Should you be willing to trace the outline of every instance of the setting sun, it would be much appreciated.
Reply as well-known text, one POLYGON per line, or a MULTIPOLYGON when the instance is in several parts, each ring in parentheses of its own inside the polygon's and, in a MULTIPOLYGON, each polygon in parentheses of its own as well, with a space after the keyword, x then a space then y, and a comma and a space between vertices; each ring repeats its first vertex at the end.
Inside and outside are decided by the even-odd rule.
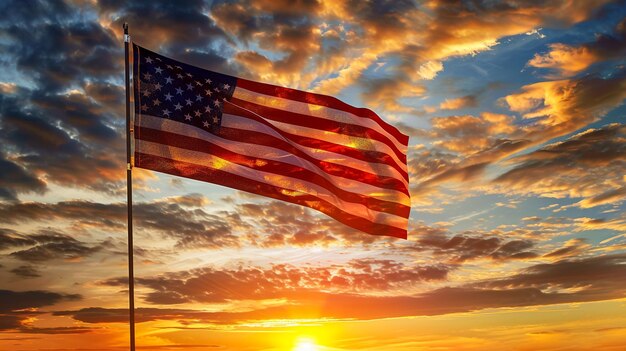
POLYGON ((320 350, 315 343, 311 338, 299 338, 293 350, 294 351, 318 351, 320 350))

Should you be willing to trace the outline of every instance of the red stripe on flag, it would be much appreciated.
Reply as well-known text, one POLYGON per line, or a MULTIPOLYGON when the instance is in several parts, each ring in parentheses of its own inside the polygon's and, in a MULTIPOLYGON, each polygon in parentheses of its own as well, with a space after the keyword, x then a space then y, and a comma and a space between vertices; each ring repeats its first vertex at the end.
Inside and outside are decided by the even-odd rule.
POLYGON ((396 128, 383 121, 377 114, 370 110, 365 108, 357 108, 346 103, 336 98, 330 96, 307 92, 248 80, 242 78, 238 78, 237 86, 252 91, 263 94, 297 101, 305 103, 313 104, 332 108, 349 112, 357 116, 373 120, 385 130, 392 135, 403 144, 408 144, 409 137, 404 135, 396 128))
POLYGON ((343 200, 355 203, 359 203, 375 211, 384 212, 404 217, 408 216, 411 208, 396 202, 385 201, 365 195, 356 194, 339 188, 327 179, 307 169, 282 162, 266 159, 261 159, 247 156, 229 151, 215 144, 205 140, 153 129, 138 127, 142 140, 154 142, 185 149, 211 154, 231 162, 253 169, 293 178, 301 179, 318 185, 329 190, 343 200))
POLYGON ((357 125, 337 122, 326 119, 316 117, 273 108, 238 99, 233 97, 231 101, 233 104, 253 112, 268 120, 276 121, 304 127, 317 129, 325 131, 357 137, 379 141, 391 148, 395 154, 402 162, 406 163, 406 155, 397 148, 395 144, 382 134, 372 129, 357 125))
POLYGON ((219 132, 220 137, 237 142, 243 142, 277 148, 289 152, 314 164, 327 173, 333 175, 348 179, 352 179, 386 189, 397 190, 409 196, 408 190, 404 183, 393 177, 377 175, 366 171, 349 167, 344 165, 318 160, 312 157, 285 141, 259 132, 227 128, 222 127, 219 132))
POLYGON ((291 191, 256 181, 231 173, 212 168, 147 154, 135 153, 135 166, 169 174, 217 184, 244 191, 309 207, 324 213, 337 220, 351 227, 370 234, 389 236, 406 239, 407 235, 406 230, 395 227, 377 223, 349 214, 321 199, 311 195, 286 196, 291 191))
POLYGON ((261 117, 252 112, 231 104, 226 103, 224 107, 224 113, 231 114, 247 118, 258 122, 267 126, 283 137, 296 143, 307 147, 324 150, 368 162, 386 164, 394 168, 401 173, 405 180, 408 180, 408 173, 389 155, 382 152, 357 149, 321 140, 301 136, 288 133, 276 127, 261 117))

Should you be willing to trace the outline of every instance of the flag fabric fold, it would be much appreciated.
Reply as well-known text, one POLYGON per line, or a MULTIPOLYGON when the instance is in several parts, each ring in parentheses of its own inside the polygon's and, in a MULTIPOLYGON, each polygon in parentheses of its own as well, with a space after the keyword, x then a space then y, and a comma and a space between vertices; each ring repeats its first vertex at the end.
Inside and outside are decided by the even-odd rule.
POLYGON ((333 97, 251 81, 214 72, 173 60, 134 44, 133 63, 135 113, 134 126, 134 166, 212 183, 313 208, 349 226, 370 234, 406 238, 410 205, 409 182, 406 160, 408 138, 369 109, 353 107, 333 97))

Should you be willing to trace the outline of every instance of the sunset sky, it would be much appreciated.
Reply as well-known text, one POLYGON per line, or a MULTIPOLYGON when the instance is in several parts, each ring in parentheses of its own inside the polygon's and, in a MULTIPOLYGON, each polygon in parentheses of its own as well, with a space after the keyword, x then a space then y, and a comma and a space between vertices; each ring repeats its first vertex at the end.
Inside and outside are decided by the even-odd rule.
POLYGON ((412 207, 407 240, 362 234, 314 210, 214 185, 134 168, 136 312, 138 350, 389 351, 433 350, 623 350, 626 343, 626 163, 626 1, 490 0, 362 1, 358 0, 132 1, 110 0, 20 1, 0 1, 0 350, 128 350, 128 305, 123 22, 128 22, 134 43, 180 61, 238 77, 334 96, 352 105, 369 108, 410 137, 408 161, 412 207))

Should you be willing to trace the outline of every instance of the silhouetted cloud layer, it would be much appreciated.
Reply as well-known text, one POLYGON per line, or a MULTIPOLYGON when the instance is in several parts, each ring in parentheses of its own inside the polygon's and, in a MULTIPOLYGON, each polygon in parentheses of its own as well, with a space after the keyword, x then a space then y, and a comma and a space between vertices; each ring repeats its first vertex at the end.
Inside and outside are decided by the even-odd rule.
POLYGON ((0 331, 13 330, 18 330, 23 332, 42 333, 73 333, 86 330, 83 328, 34 328, 27 323, 28 319, 40 313, 35 311, 37 308, 51 306, 63 301, 73 301, 81 299, 81 296, 77 294, 61 294, 53 292, 40 290, 34 291, 22 291, 0 290, 0 331))
MULTIPOLYGON (((192 278, 182 285, 179 279, 148 280, 143 282, 167 291, 178 291, 173 286, 179 284, 178 292, 184 291, 187 297, 156 302, 163 304, 189 302, 189 296, 194 301, 217 302, 210 294, 215 291, 223 291, 225 296, 238 299, 263 298, 282 296, 288 300, 288 304, 271 307, 263 307, 243 312, 208 312, 180 309, 142 308, 137 310, 138 321, 169 320, 187 319, 202 323, 230 324, 272 319, 296 318, 301 319, 315 318, 368 319, 442 314, 473 311, 487 308, 531 306, 622 298, 625 292, 623 279, 616 277, 624 277, 626 257, 622 255, 610 255, 584 259, 564 260, 553 263, 535 265, 507 278, 488 280, 457 287, 446 287, 411 296, 380 296, 312 291, 292 292, 287 289, 280 294, 263 294, 271 291, 276 278, 289 285, 298 280, 298 276, 282 274, 280 270, 269 281, 253 279, 255 286, 245 284, 248 289, 241 289, 241 285, 228 284, 229 279, 219 280, 226 284, 207 287, 207 283, 215 280, 196 280, 192 278)), ((55 315, 69 315, 78 320, 89 323, 126 322, 127 310, 121 309, 88 308, 75 311, 58 311, 55 315)), ((261 270, 239 271, 243 275, 237 280, 246 281, 249 274, 263 274, 261 270)), ((221 272, 228 277, 229 272, 221 272)), ((210 278, 225 278, 216 276, 210 278)))

